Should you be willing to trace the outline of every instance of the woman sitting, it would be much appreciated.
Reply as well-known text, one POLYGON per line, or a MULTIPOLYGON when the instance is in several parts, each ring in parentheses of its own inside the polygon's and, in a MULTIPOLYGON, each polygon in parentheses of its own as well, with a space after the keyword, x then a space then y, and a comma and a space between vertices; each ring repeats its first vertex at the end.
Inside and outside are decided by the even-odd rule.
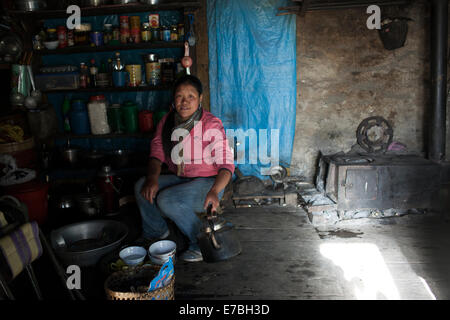
POLYGON ((197 241, 197 236, 202 226, 201 221, 197 214, 205 211, 208 205, 212 204, 212 211, 216 211, 223 193, 224 189, 230 180, 234 171, 233 155, 229 146, 221 120, 210 113, 202 109, 202 85, 199 79, 190 75, 186 75, 177 80, 174 87, 174 103, 169 113, 164 116, 158 124, 155 135, 151 143, 151 150, 147 176, 140 179, 135 186, 135 194, 142 219, 143 232, 142 236, 150 242, 154 239, 164 239, 170 234, 165 218, 171 219, 189 240, 189 248, 179 257, 185 261, 199 261, 203 260, 197 241), (167 164, 169 170, 172 174, 160 176, 162 163, 167 164))

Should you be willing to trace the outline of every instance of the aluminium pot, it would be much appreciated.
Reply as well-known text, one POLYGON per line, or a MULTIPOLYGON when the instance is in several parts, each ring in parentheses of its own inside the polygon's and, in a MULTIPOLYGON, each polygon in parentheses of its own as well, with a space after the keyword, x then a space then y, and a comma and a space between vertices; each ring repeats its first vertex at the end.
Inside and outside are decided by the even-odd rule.
POLYGON ((71 147, 67 148, 63 148, 60 155, 63 161, 66 165, 73 166, 77 164, 79 159, 79 157, 80 149, 79 149, 71 147))
POLYGON ((75 197, 78 208, 82 214, 88 217, 96 217, 101 216, 104 212, 104 205, 103 196, 98 193, 82 193, 84 194, 79 194, 75 197))

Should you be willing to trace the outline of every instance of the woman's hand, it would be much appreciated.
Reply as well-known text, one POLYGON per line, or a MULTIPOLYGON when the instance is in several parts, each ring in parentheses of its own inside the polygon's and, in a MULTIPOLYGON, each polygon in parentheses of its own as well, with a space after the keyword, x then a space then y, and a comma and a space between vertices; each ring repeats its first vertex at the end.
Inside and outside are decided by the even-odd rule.
POLYGON ((155 198, 158 191, 159 190, 158 179, 151 179, 147 178, 145 183, 143 187, 141 192, 142 196, 148 200, 149 202, 153 204, 153 199, 155 198))
POLYGON ((220 204, 219 198, 218 197, 218 193, 213 190, 210 190, 206 196, 206 198, 204 204, 204 209, 207 210, 208 205, 211 204, 212 204, 212 212, 216 211, 220 204))

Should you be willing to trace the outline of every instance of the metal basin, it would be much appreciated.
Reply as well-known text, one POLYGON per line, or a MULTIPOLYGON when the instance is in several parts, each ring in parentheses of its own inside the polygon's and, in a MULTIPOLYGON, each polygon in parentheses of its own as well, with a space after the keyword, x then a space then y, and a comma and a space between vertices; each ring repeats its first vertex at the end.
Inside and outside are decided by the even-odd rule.
POLYGON ((56 254, 64 265, 94 266, 102 256, 118 248, 128 234, 128 227, 123 223, 117 221, 99 220, 92 220, 68 225, 51 232, 51 244, 56 254))

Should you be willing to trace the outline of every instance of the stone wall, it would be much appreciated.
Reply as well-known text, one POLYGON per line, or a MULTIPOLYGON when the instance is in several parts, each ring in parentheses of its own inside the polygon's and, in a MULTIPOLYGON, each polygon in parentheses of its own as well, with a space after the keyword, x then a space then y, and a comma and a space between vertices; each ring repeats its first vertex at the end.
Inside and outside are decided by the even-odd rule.
POLYGON ((426 108, 429 103, 429 8, 425 1, 418 1, 413 6, 401 8, 402 15, 410 18, 408 36, 404 47, 391 51, 384 49, 377 30, 370 30, 365 26, 368 15, 364 8, 315 12, 309 12, 302 16, 297 16, 297 104, 296 129, 291 166, 291 174, 304 176, 311 182, 316 171, 316 164, 319 151, 328 154, 342 151, 347 152, 356 142, 356 128, 362 120, 370 116, 382 116, 390 122, 394 130, 394 140, 406 144, 409 151, 416 153, 425 152, 426 129, 426 108))

